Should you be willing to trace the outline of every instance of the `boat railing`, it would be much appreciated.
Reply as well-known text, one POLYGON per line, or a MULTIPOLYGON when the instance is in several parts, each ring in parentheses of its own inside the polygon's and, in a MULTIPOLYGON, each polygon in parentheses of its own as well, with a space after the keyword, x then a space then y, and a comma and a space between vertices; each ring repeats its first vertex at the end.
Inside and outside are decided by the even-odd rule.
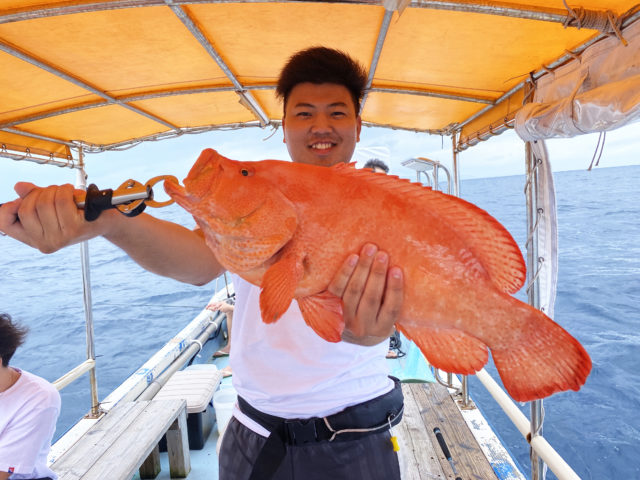
MULTIPOLYGON (((80 250, 83 287, 83 297, 85 318, 86 344, 87 359, 52 382, 56 389, 60 391, 86 374, 89 374, 90 384, 91 404, 89 413, 84 417, 90 419, 98 418, 101 414, 101 404, 98 396, 95 355, 94 328, 92 305, 88 241, 80 243, 80 250)), ((180 354, 180 358, 187 359, 182 362, 172 359, 171 367, 174 371, 180 368, 201 349, 203 343, 220 324, 222 320, 217 320, 203 330, 201 336, 205 340, 194 339, 180 354)), ((82 147, 78 149, 79 160, 73 165, 60 165, 74 168, 76 172, 76 188, 86 190, 86 174, 84 168, 82 147)), ((226 271, 223 277, 227 297, 231 297, 226 271)), ((214 292, 219 292, 218 283, 220 276, 215 281, 214 292)), ((157 378, 148 384, 161 385, 157 378)))
MULTIPOLYGON (((63 376, 52 382, 56 389, 61 390, 86 374, 89 375, 90 383, 91 405, 90 411, 85 418, 96 418, 100 416, 97 383, 95 355, 94 332, 92 309, 91 289, 88 242, 85 241, 80 244, 80 251, 83 285, 83 298, 85 317, 86 345, 87 359, 83 362, 67 372, 63 376)), ((83 167, 83 160, 82 149, 79 149, 79 158, 77 164, 73 165, 57 165, 60 166, 67 166, 76 169, 76 186, 77 188, 86 190, 86 174, 83 167)))
MULTIPOLYGON (((510 420, 527 441, 532 449, 545 463, 556 476, 558 480, 581 480, 575 472, 547 441, 541 433, 533 435, 531 431, 531 421, 518 407, 515 403, 484 368, 475 373, 477 379, 481 382, 491 396, 506 414, 510 420)), ((461 410, 476 408, 469 397, 468 376, 460 376, 434 369, 434 377, 438 383, 454 391, 451 395, 460 397, 459 406, 461 410), (446 375, 446 380, 442 379, 441 374, 446 375)))
POLYGON ((411 158, 402 162, 402 166, 415 170, 417 175, 417 181, 423 183, 423 177, 426 184, 436 190, 440 190, 439 172, 442 171, 445 173, 447 178, 445 184, 447 188, 447 193, 452 194, 452 188, 451 175, 449 171, 444 165, 437 161, 424 157, 419 157, 417 158, 411 158))
POLYGON ((540 457, 556 476, 560 480, 580 480, 580 478, 576 473, 554 449, 543 436, 541 433, 533 434, 531 430, 531 421, 521 411, 509 396, 489 374, 484 368, 476 372, 476 376, 487 390, 492 397, 507 415, 511 421, 528 442, 532 450, 540 457))

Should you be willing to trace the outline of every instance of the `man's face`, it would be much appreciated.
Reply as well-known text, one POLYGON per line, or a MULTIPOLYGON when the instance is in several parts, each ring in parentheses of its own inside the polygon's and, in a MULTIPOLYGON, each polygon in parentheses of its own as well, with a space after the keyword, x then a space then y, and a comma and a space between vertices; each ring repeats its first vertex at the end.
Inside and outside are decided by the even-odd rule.
POLYGON ((342 85, 330 83, 317 84, 309 83, 300 83, 290 91, 283 119, 284 139, 293 162, 325 166, 330 166, 340 162, 350 162, 361 130, 361 119, 356 113, 353 101, 348 89, 342 85))

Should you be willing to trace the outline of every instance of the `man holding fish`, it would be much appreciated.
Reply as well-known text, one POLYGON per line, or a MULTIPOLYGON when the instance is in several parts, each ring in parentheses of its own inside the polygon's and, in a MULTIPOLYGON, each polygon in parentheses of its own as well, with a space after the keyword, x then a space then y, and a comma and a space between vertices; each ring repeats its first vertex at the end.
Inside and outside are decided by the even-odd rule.
MULTIPOLYGON (((329 294, 341 298, 344 324, 340 342, 328 342, 316 334, 303 320, 297 302, 292 303, 276 324, 260 321, 260 288, 234 275, 236 302, 233 329, 234 346, 231 362, 239 403, 226 431, 220 454, 220 479, 390 479, 400 479, 400 469, 388 429, 402 418, 402 394, 398 383, 387 376, 385 360, 389 338, 401 310, 403 298, 403 271, 389 264, 389 255, 369 242, 358 252, 345 252, 346 259, 328 287, 329 294)), ((15 188, 20 198, 0 207, 0 231, 47 253, 101 235, 127 252, 134 260, 149 271, 188 283, 205 285, 225 270, 204 240, 202 233, 143 214, 130 219, 113 210, 105 211, 95 222, 86 222, 74 202, 72 185, 41 187, 19 182, 15 188)), ((351 160, 361 129, 359 109, 367 78, 365 69, 340 51, 317 47, 295 53, 281 72, 276 93, 284 100, 283 132, 292 162, 328 167, 351 160)))

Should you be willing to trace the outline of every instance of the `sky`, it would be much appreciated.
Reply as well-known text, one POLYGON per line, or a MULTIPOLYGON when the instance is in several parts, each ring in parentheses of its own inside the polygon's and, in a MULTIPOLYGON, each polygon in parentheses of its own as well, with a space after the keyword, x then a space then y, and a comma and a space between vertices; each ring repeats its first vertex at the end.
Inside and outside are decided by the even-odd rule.
MULTIPOLYGON (((213 148, 226 157, 239 160, 288 159, 286 147, 282 140, 282 130, 247 128, 236 131, 219 131, 196 135, 185 135, 178 138, 156 142, 146 142, 128 150, 86 155, 86 169, 89 183, 96 183, 100 189, 115 188, 131 177, 143 183, 157 175, 172 174, 182 181, 203 149, 213 148)), ((372 157, 380 158, 389 165, 392 174, 415 180, 416 173, 402 166, 402 162, 410 158, 424 157, 439 161, 452 172, 451 138, 411 132, 369 127, 364 127, 353 158, 359 167, 372 157)), ((509 131, 464 151, 459 156, 461 180, 524 174, 524 144, 513 131, 509 131)), ((52 184, 75 183, 75 172, 70 169, 0 158, 0 203, 14 199, 13 185, 18 181, 28 181, 43 186, 52 184)), ((569 139, 559 139, 547 141, 553 171, 588 169, 598 142, 598 134, 592 134, 569 139)), ((640 165, 640 125, 636 123, 607 133, 604 151, 600 161, 600 168, 628 165, 640 165)))

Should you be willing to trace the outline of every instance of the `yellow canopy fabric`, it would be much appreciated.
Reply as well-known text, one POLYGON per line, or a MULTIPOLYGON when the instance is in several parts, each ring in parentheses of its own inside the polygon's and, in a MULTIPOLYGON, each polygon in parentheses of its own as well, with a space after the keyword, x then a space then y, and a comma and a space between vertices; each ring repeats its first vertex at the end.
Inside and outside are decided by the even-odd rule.
MULTIPOLYGON (((387 11, 380 1, 346 1, 342 3, 298 2, 161 1, 157 0, 77 1, 0 0, 0 151, 69 157, 69 147, 80 142, 89 150, 107 148, 146 138, 194 129, 276 123, 280 121, 282 108, 273 93, 279 70, 293 52, 316 44, 343 49, 374 73, 361 116, 366 124, 449 134, 458 130, 461 140, 471 142, 475 135, 512 116, 524 100, 520 87, 531 73, 539 73, 602 34, 594 28, 565 28, 559 18, 569 15, 561 0, 521 0, 516 3, 477 1, 415 1, 400 13, 387 11), (496 105, 508 93, 514 94, 496 105)), ((608 10, 619 16, 630 10, 638 0, 580 0, 580 5, 569 4, 574 11, 608 10)))

